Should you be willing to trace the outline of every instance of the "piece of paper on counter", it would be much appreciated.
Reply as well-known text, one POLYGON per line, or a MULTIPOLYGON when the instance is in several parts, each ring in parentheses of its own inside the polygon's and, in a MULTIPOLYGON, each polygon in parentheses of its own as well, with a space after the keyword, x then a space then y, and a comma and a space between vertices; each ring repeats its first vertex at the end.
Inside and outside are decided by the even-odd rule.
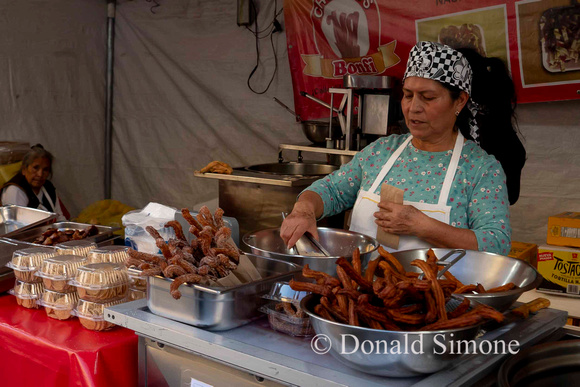
MULTIPOLYGON (((386 183, 382 183, 380 193, 381 201, 387 201, 392 202, 398 204, 403 204, 404 191, 395 187, 391 186, 386 183)), ((398 249, 399 243, 399 235, 388 233, 384 231, 381 227, 377 227, 377 233, 376 238, 380 244, 394 249, 398 249)))
POLYGON ((258 280, 262 278, 260 274, 248 257, 245 255, 241 255, 238 264, 237 269, 233 271, 233 275, 234 273, 242 283, 252 282, 258 280))

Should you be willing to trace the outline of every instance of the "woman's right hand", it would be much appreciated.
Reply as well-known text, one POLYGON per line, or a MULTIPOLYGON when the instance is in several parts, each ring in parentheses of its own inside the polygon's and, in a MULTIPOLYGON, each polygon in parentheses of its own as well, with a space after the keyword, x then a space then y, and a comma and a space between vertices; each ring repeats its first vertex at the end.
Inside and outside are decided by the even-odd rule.
POLYGON ((280 231, 280 235, 286 244, 288 248, 292 248, 301 236, 307 231, 311 233, 317 241, 319 238, 317 229, 315 208, 308 202, 299 201, 296 202, 292 211, 283 222, 280 231))

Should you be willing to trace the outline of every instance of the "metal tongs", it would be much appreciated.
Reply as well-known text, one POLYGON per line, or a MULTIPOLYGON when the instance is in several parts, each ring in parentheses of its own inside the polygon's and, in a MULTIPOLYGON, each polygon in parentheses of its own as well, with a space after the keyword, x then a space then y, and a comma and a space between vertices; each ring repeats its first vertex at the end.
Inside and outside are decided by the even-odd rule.
MULTIPOLYGON (((305 232, 299 239, 296 243, 290 250, 290 251, 294 250, 297 255, 309 256, 322 254, 323 256, 330 257, 331 255, 313 236, 310 232, 305 232)), ((285 219, 286 217, 286 213, 282 212, 282 218, 285 219)))
MULTIPOLYGON (((453 249, 446 254, 440 259, 437 261, 437 265, 445 266, 444 268, 438 272, 437 277, 438 279, 442 277, 450 268, 462 258, 466 255, 466 251, 463 249, 453 249), (458 254, 451 261, 447 261, 448 258, 454 255, 454 254, 458 254)), ((418 278, 421 280, 425 277, 423 272, 418 278)))

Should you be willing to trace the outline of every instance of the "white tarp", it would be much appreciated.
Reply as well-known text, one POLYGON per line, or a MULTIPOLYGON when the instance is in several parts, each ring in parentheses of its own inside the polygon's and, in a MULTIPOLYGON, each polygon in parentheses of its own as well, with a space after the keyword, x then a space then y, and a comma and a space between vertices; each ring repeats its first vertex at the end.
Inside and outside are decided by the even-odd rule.
MULTIPOLYGON (((289 113, 272 101, 273 96, 292 106, 292 92, 284 31, 273 36, 278 58, 278 72, 267 94, 256 95, 247 88, 246 81, 256 61, 254 35, 236 24, 236 2, 231 0, 160 0, 154 14, 149 11, 153 3, 145 0, 118 0, 115 48, 115 75, 112 197, 140 209, 151 200, 178 208, 217 197, 217 182, 193 177, 193 172, 213 160, 225 161, 236 167, 278 160, 278 144, 305 142, 300 127, 289 113)), ((24 140, 45 145, 57 158, 53 180, 73 215, 92 202, 103 198, 106 2, 102 0, 50 0, 22 1, 0 0, 0 110, 0 140, 24 140)), ((573 101, 523 105, 518 106, 520 128, 526 140, 528 161, 523 172, 520 201, 511 209, 515 240, 545 244, 547 216, 568 210, 580 211, 580 127, 580 100, 573 101)), ((261 39, 261 65, 252 80, 254 89, 263 90, 275 67, 269 39, 261 39)), ((258 0, 260 29, 265 28, 273 19, 274 1, 258 0)), ((283 26, 283 14, 278 17, 283 26)))

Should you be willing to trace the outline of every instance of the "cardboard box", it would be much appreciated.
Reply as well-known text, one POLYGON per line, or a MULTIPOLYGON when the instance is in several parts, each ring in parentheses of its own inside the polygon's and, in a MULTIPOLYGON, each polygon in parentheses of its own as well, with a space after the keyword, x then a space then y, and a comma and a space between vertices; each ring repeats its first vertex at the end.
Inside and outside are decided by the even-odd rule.
POLYGON ((538 246, 535 244, 513 241, 511 243, 511 249, 507 256, 523 260, 529 263, 534 264, 536 259, 538 246))
POLYGON ((563 213, 549 217, 548 222, 547 243, 550 245, 565 246, 580 247, 580 212, 563 212, 563 213))
POLYGON ((580 297, 580 249, 546 245, 542 245, 538 247, 537 262, 537 269, 544 279, 542 283, 538 286, 537 290, 550 293, 556 293, 564 295, 580 297))

